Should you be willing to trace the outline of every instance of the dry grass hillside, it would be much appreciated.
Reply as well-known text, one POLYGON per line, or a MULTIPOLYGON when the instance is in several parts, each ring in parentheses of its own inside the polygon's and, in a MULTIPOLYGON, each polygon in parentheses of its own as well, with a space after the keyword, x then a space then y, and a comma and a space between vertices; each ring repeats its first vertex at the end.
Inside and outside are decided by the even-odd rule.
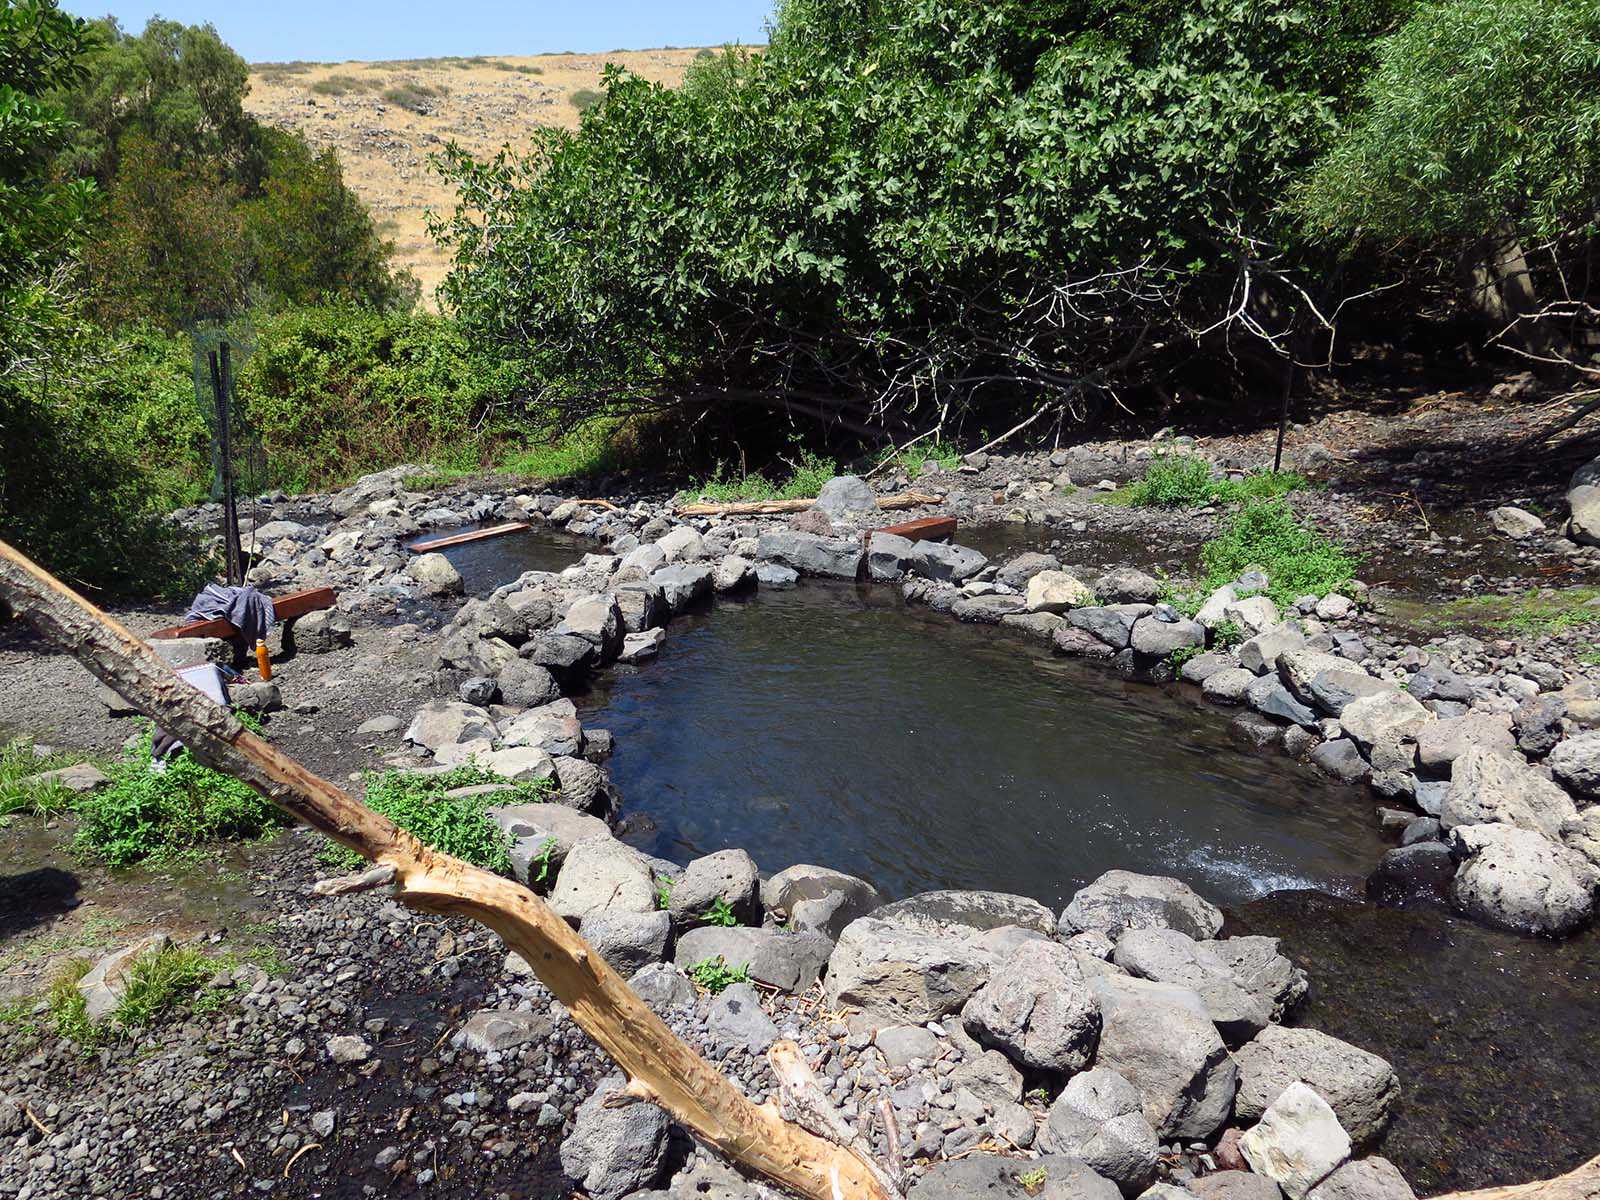
POLYGON ((523 149, 533 126, 575 127, 588 94, 597 90, 603 65, 613 61, 650 80, 674 85, 701 50, 673 48, 588 55, 562 54, 521 57, 442 58, 391 62, 300 63, 254 65, 246 108, 264 122, 301 131, 316 149, 333 145, 341 156, 347 181, 370 207, 385 236, 395 241, 397 261, 415 272, 429 297, 447 269, 447 262, 426 233, 427 210, 450 211, 454 193, 429 170, 428 155, 453 140, 475 156, 486 157, 505 145, 523 149))

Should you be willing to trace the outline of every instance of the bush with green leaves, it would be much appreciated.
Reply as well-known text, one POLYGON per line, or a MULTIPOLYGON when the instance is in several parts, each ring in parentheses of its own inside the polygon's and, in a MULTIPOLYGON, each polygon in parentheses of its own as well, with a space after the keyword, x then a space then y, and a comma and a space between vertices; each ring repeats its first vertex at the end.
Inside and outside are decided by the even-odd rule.
POLYGON ((1087 390, 1145 379, 1190 358, 1197 343, 1190 331, 1226 319, 1246 261, 1288 227, 1277 199, 1328 142, 1353 81, 1348 67, 1404 4, 1213 0, 1089 0, 1085 3, 786 0, 763 52, 736 50, 695 62, 677 90, 608 69, 605 101, 585 111, 578 131, 539 130, 529 154, 476 162, 453 150, 442 161, 463 205, 438 231, 457 261, 442 294, 478 339, 528 363, 569 421, 621 407, 788 413, 853 432, 932 421, 976 398, 1028 412, 1041 402, 1079 413, 1087 390))
POLYGON ((89 1022, 85 996, 76 985, 93 965, 87 958, 73 959, 55 976, 46 995, 50 1022, 58 1035, 88 1050, 150 1027, 172 1008, 187 1002, 198 1012, 216 1009, 220 999, 207 985, 221 967, 232 965, 234 957, 214 958, 191 946, 171 945, 139 955, 130 965, 125 992, 111 1015, 97 1023, 89 1022))
POLYGON ((110 769, 110 784, 78 799, 76 845, 114 867, 125 867, 150 858, 161 858, 215 841, 253 838, 281 827, 286 820, 271 803, 242 781, 206 767, 185 750, 161 764, 152 764, 150 755, 153 727, 147 726, 132 748, 110 769))
POLYGON ((40 754, 31 739, 19 738, 0 744, 0 827, 10 817, 17 814, 47 815, 70 810, 76 802, 76 795, 58 782, 37 783, 29 781, 39 774, 69 765, 74 761, 70 756, 57 753, 40 754))
MULTIPOLYGON (((503 874, 510 874, 509 838, 486 813, 490 806, 536 802, 548 799, 552 786, 547 780, 514 784, 476 765, 464 765, 434 776, 394 770, 366 776, 365 803, 429 846, 483 868, 503 874), (508 785, 492 795, 448 796, 449 791, 490 783, 508 785)), ((328 840, 322 854, 323 860, 342 869, 358 868, 364 860, 352 850, 328 840)))
POLYGON ((750 982, 751 977, 748 964, 729 965, 721 954, 689 965, 685 970, 690 979, 710 994, 719 994, 734 984, 750 982))
POLYGON ((1123 500, 1129 505, 1164 507, 1200 507, 1281 496, 1308 486, 1305 477, 1290 472, 1256 471, 1237 479, 1214 476, 1210 462, 1195 455, 1166 454, 1151 461, 1141 479, 1124 489, 1123 500))
POLYGON ((1207 591, 1232 581, 1254 566, 1266 570, 1271 598, 1284 606, 1305 595, 1323 596, 1345 586, 1353 579, 1357 561, 1340 545, 1302 522, 1282 498, 1249 503, 1233 515, 1216 537, 1206 542, 1200 551, 1207 591))

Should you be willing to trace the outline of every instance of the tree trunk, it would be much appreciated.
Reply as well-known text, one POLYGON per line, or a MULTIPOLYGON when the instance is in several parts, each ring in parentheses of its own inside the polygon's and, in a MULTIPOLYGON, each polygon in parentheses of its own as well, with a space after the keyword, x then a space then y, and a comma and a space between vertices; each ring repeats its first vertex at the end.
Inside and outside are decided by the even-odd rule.
POLYGON ((244 728, 231 714, 179 679, 142 641, 5 543, 0 541, 0 595, 45 636, 185 745, 202 763, 246 782, 279 808, 379 865, 365 885, 393 883, 399 900, 417 909, 468 916, 496 931, 628 1076, 628 1096, 657 1104, 680 1124, 727 1157, 809 1199, 892 1200, 896 1194, 869 1160, 784 1120, 775 1104, 755 1105, 671 1030, 570 926, 527 888, 427 847, 389 821, 244 728))

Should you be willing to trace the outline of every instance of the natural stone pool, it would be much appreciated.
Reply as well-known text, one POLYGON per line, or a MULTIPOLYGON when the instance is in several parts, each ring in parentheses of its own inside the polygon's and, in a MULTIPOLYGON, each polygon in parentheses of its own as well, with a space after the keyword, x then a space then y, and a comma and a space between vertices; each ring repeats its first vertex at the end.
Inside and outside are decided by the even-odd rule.
POLYGON ((1056 904, 1109 867, 1179 876, 1218 900, 1238 901, 1283 888, 1315 888, 1353 896, 1383 851, 1367 801, 1287 760, 1254 755, 1233 744, 1223 716, 1052 654, 1045 647, 903 605, 892 590, 809 585, 732 604, 674 623, 659 659, 633 672, 616 671, 585 700, 583 721, 611 728, 618 745, 609 767, 628 814, 644 814, 657 828, 635 838, 651 852, 679 861, 725 847, 743 847, 768 871, 808 861, 863 875, 893 897, 943 887, 1005 889, 1056 904))

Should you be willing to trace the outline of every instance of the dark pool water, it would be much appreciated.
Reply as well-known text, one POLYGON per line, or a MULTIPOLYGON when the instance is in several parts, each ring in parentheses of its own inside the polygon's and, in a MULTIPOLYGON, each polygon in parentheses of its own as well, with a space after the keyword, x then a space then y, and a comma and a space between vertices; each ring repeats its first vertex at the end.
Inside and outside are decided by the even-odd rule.
POLYGON ((632 672, 614 674, 583 701, 586 721, 611 729, 618 743, 609 767, 629 813, 643 813, 657 826, 642 842, 650 851, 678 861, 726 847, 744 847, 768 871, 807 861, 861 874, 895 897, 935 887, 993 888, 1027 894, 1054 905, 1108 868, 1175 874, 1219 900, 1239 901, 1284 888, 1314 888, 1354 896, 1384 848, 1373 827, 1370 803, 1290 762, 1247 753, 1231 742, 1225 719, 1145 685, 1123 683, 1109 673, 1053 656, 1041 645, 904 606, 891 589, 809 586, 729 605, 674 625, 659 659, 632 672))
MULTIPOLYGON (((546 528, 537 527, 526 531, 459 545, 441 551, 461 575, 467 595, 483 595, 531 570, 558 572, 579 560, 595 547, 574 537, 546 528)), ((444 536, 453 531, 441 531, 437 536, 444 536)))

